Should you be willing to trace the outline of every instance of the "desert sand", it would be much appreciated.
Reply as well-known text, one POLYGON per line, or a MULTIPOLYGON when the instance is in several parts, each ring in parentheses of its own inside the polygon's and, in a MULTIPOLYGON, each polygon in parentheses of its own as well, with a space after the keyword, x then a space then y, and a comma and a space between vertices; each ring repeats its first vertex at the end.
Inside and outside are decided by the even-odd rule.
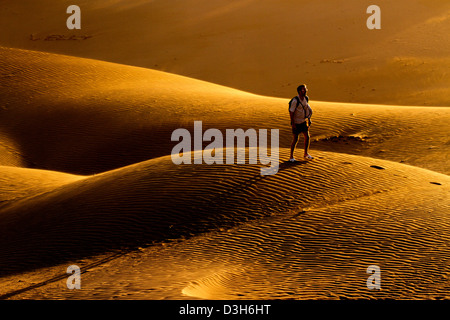
POLYGON ((282 5, 273 0, 242 0, 238 1, 216 0, 161 1, 137 0, 105 0, 95 1, 81 0, 76 3, 81 9, 81 30, 68 30, 66 26, 66 8, 74 3, 70 1, 43 0, 38 2, 31 0, 24 0, 3 5, 0 10, 0 42, 2 46, 65 54, 154 69, 215 83, 262 95, 286 98, 292 95, 300 81, 309 84, 314 91, 314 99, 319 101, 411 105, 449 106, 449 102, 450 62, 448 55, 450 48, 450 3, 445 0, 380 0, 375 3, 361 0, 331 0, 323 1, 295 0, 283 1, 282 5), (366 27, 367 7, 376 3, 381 9, 381 30, 370 30, 366 27))
MULTIPOLYGON (((65 9, 70 3, 47 0, 39 3, 23 1, 0 7, 0 25, 9 29, 0 36, 0 295, 3 299, 416 299, 450 299, 450 161, 450 104, 448 36, 450 5, 445 1, 378 1, 383 11, 383 28, 376 33, 365 28, 365 6, 354 1, 332 1, 327 5, 303 1, 274 2, 179 1, 82 1, 82 30, 70 31, 65 27, 65 9), (263 177, 258 164, 197 164, 174 165, 170 155, 175 143, 170 136, 177 127, 192 130, 194 121, 202 121, 204 129, 279 129, 279 172, 263 177), (291 137, 287 104, 299 82, 308 84, 314 114, 311 132, 312 161, 288 162, 291 137), (68 265, 81 267, 82 290, 69 290, 66 285, 68 265), (381 290, 368 290, 366 267, 377 264, 381 269, 381 290), (303 41, 311 48, 304 52, 297 33, 308 25, 303 41), (300 9, 304 10, 302 23, 286 17, 300 9)), ((302 138, 295 154, 302 155, 302 138)))

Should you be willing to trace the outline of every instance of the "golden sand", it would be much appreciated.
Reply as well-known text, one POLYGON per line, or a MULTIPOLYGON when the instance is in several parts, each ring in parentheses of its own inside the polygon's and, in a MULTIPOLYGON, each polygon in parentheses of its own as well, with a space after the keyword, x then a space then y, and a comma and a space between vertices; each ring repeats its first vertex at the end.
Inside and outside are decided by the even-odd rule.
MULTIPOLYGON (((347 299, 358 298, 427 299, 450 299, 450 240, 449 83, 448 1, 378 1, 383 11, 383 26, 379 33, 365 29, 365 7, 353 1, 330 1, 329 7, 305 1, 286 1, 282 6, 274 1, 195 1, 181 1, 173 8, 170 1, 80 1, 83 29, 69 32, 65 26, 66 15, 54 20, 70 3, 47 1, 17 1, 0 10, 0 81, 0 299, 347 299), (171 141, 171 133, 179 127, 192 131, 194 121, 202 121, 204 129, 278 129, 280 134, 279 172, 262 177, 260 164, 173 164, 170 154, 176 142, 171 141), (311 135, 312 161, 288 162, 291 137, 287 104, 300 80, 308 84, 313 112, 311 135), (68 290, 66 268, 73 263, 82 269, 82 290, 68 290), (381 290, 368 290, 366 268, 371 265, 381 266, 381 290), (301 9, 304 20, 289 19, 289 15, 301 9), (172 19, 183 13, 186 19, 172 19)), ((295 155, 301 158, 302 140, 295 155)))

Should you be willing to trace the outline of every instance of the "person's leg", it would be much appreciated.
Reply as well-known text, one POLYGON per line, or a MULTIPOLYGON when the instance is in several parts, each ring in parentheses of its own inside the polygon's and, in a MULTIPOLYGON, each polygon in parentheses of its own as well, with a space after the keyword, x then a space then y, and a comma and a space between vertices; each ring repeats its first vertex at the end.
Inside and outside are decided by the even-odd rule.
POLYGON ((309 153, 308 154, 310 143, 310 137, 309 130, 305 131, 303 131, 304 139, 304 156, 306 157, 309 153))
POLYGON ((290 159, 293 159, 294 157, 294 152, 296 145, 298 141, 298 134, 293 134, 293 139, 291 144, 290 159))

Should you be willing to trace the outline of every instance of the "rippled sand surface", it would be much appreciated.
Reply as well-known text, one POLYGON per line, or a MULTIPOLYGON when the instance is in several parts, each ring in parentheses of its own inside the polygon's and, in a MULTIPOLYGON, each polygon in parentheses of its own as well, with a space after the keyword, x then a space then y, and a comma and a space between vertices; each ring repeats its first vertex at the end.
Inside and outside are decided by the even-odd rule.
MULTIPOLYGON (((383 16, 392 35, 355 32, 347 23, 357 24, 363 20, 347 20, 360 9, 341 10, 346 19, 332 32, 326 28, 308 33, 311 49, 294 68, 296 42, 289 52, 274 45, 286 42, 290 35, 264 29, 256 18, 272 7, 274 2, 266 0, 250 12, 252 0, 221 6, 201 1, 203 10, 193 8, 188 0, 179 7, 198 18, 175 23, 169 31, 158 27, 145 38, 136 31, 151 11, 155 27, 166 25, 169 14, 166 1, 101 1, 81 3, 86 20, 96 12, 116 13, 103 21, 106 30, 95 24, 82 29, 87 37, 68 40, 58 27, 37 20, 22 10, 32 1, 18 2, 0 10, 0 24, 16 23, 16 38, 9 27, 0 41, 0 260, 0 299, 255 299, 449 299, 450 285, 450 126, 446 48, 450 48, 442 34, 448 29, 448 5, 441 1, 410 1, 408 9, 415 21, 394 19, 389 13, 383 16), (182 127, 193 133, 194 121, 202 121, 202 132, 214 127, 224 135, 227 129, 279 130, 278 173, 261 176, 263 165, 248 148, 218 148, 215 152, 230 150, 246 154, 246 164, 174 164, 170 155, 177 142, 170 139, 173 131, 182 127), (311 161, 288 162, 291 137, 287 107, 290 96, 297 85, 299 72, 307 76, 314 116, 311 131, 311 161), (66 283, 70 264, 81 267, 81 290, 68 290, 66 283), (374 265, 381 269, 381 290, 367 289, 368 267, 374 265), (135 17, 128 29, 119 32, 120 12, 135 17), (334 51, 323 51, 331 42, 316 35, 325 33, 341 45, 334 51), (141 46, 155 48, 145 60, 135 48, 141 46), (263 46, 258 37, 262 31, 268 37, 263 46), (233 29, 227 23, 230 16, 237 18, 233 29), (273 59, 274 50, 286 59, 273 59), (292 68, 298 71, 280 81, 292 68), (112 39, 123 39, 120 43, 121 52, 112 39), (18 25, 29 18, 27 28, 18 25), (436 37, 427 36, 436 27, 436 37)), ((280 6, 268 20, 278 23, 284 9, 280 6)), ((54 0, 46 0, 49 15, 54 13, 54 0)), ((200 154, 201 150, 185 150, 190 158, 200 154)), ((303 151, 301 140, 295 155, 300 160, 303 151)), ((381 1, 392 10, 401 4, 381 1)), ((330 8, 317 22, 334 15, 330 8)), ((296 7, 299 1, 287 1, 286 7, 296 7)))

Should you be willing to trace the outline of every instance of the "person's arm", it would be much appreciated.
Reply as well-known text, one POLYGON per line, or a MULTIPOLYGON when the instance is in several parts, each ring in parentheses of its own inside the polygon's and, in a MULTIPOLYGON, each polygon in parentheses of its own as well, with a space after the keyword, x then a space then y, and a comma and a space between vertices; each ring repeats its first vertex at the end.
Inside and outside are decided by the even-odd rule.
POLYGON ((290 115, 291 125, 293 127, 295 126, 294 119, 294 115, 296 108, 295 104, 296 102, 294 98, 293 101, 291 103, 289 111, 290 115))
POLYGON ((311 120, 312 114, 313 113, 311 108, 308 103, 307 107, 309 115, 307 116, 308 122, 308 126, 312 125, 311 124, 311 120))

